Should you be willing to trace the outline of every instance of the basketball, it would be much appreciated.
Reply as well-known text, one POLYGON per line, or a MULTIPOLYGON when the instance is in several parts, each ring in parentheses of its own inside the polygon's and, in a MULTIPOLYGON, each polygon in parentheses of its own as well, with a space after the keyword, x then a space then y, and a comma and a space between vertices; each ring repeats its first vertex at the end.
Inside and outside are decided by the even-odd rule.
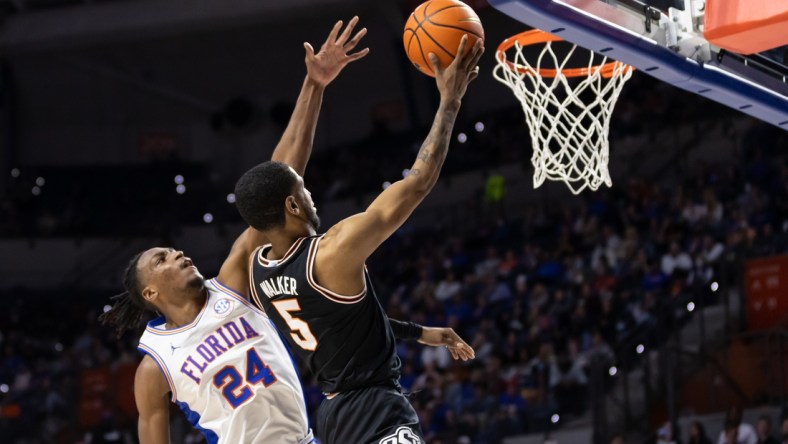
POLYGON ((457 0, 429 0, 418 6, 411 14, 405 25, 403 40, 405 50, 409 59, 418 70, 427 75, 434 77, 434 73, 428 55, 431 51, 438 56, 441 67, 447 67, 454 59, 460 42, 463 35, 467 34, 469 38, 465 49, 466 55, 478 39, 484 39, 484 31, 480 20, 476 13, 466 4, 457 0))

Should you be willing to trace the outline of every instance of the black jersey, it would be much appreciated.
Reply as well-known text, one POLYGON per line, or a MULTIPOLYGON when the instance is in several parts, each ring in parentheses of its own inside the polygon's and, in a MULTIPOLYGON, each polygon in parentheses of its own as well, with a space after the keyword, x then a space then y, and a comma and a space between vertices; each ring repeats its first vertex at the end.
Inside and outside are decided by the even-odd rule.
POLYGON ((318 285, 313 274, 314 258, 322 236, 300 238, 281 259, 274 261, 265 259, 271 245, 260 247, 255 253, 251 262, 250 276, 253 302, 265 311, 291 346, 292 350, 301 357, 326 394, 379 385, 397 387, 401 364, 395 349, 395 339, 387 317, 375 294, 368 274, 365 269, 365 290, 354 296, 339 295, 318 285))

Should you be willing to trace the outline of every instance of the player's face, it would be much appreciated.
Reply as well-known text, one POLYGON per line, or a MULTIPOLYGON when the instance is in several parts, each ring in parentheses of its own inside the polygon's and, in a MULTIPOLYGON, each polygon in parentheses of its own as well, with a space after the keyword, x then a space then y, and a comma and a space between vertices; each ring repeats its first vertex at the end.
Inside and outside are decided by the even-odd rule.
POLYGON ((177 251, 171 248, 164 248, 158 247, 147 250, 140 258, 138 265, 143 282, 143 295, 145 295, 145 288, 149 288, 155 291, 159 297, 190 288, 202 288, 204 278, 190 259, 184 255, 182 251, 177 251))
POLYGON ((312 199, 311 194, 304 186, 303 178, 299 175, 290 167, 291 172, 296 176, 295 195, 300 207, 303 207, 304 213, 310 226, 316 231, 319 229, 320 223, 316 208, 312 199))

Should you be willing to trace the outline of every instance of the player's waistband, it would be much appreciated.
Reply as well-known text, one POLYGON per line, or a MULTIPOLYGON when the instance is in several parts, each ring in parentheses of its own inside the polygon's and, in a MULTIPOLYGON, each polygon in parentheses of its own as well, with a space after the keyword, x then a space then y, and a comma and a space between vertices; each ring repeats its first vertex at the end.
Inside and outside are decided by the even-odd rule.
POLYGON ((354 391, 370 389, 376 388, 397 390, 401 392, 402 390, 399 384, 394 385, 382 384, 378 384, 374 385, 363 386, 357 387, 346 390, 334 392, 321 392, 328 400, 332 399, 341 394, 349 393, 354 391))

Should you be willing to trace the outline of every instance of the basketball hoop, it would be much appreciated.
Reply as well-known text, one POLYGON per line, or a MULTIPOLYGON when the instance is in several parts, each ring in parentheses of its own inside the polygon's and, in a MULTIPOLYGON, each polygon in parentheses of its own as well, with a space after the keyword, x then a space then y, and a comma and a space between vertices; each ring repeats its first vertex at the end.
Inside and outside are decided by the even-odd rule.
POLYGON ((531 160, 535 170, 533 180, 534 188, 541 186, 545 179, 565 182, 573 193, 577 194, 587 187, 596 191, 604 182, 609 188, 612 184, 608 170, 609 150, 608 135, 611 114, 624 84, 632 75, 633 67, 617 61, 610 61, 605 57, 594 63, 595 53, 591 52, 587 66, 577 68, 565 67, 578 46, 573 44, 561 61, 552 47, 552 43, 563 39, 539 30, 531 30, 506 39, 499 46, 496 53, 497 65, 493 73, 495 78, 510 87, 521 104, 529 127, 533 151, 531 160), (526 47, 544 44, 533 65, 528 61, 523 51, 526 47), (509 61, 506 52, 514 47, 513 57, 509 61), (543 69, 543 62, 553 67, 543 69), (570 84, 569 79, 579 80, 570 84))

